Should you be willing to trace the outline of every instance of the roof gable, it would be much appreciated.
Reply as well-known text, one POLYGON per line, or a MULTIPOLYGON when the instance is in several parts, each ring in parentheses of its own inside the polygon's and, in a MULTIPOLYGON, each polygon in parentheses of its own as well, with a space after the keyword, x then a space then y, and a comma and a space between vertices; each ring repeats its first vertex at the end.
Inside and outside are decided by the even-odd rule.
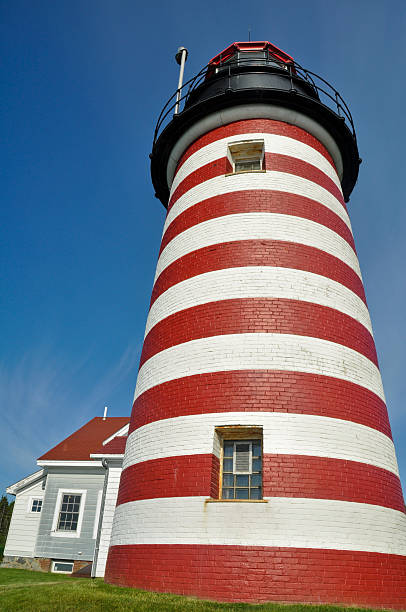
POLYGON ((95 417, 61 442, 40 457, 39 456, 38 461, 50 460, 51 461, 77 461, 90 460, 90 455, 100 448, 104 441, 120 431, 125 425, 129 423, 129 417, 108 417, 104 419, 101 417, 95 417))

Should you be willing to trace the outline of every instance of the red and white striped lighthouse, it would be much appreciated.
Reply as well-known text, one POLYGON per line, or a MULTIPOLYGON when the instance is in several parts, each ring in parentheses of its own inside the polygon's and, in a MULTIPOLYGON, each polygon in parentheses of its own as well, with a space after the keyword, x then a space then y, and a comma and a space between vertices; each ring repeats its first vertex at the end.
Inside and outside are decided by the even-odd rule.
POLYGON ((159 122, 152 155, 152 175, 156 193, 168 210, 154 284, 116 510, 106 576, 111 583, 227 601, 329 602, 406 609, 406 515, 367 305, 346 205, 358 175, 358 150, 350 112, 338 92, 295 63, 292 58, 268 42, 235 43, 213 59, 190 85, 182 111, 159 122))

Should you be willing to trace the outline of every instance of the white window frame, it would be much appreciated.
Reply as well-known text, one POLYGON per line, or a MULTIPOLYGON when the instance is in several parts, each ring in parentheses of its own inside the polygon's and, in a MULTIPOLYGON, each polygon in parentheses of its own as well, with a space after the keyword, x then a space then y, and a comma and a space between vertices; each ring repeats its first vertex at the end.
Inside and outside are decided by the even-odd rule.
POLYGON ((70 560, 53 560, 52 562, 51 573, 68 574, 72 574, 74 567, 74 561, 70 560), (56 570, 55 568, 55 564, 58 563, 66 563, 72 564, 72 566, 71 571, 66 571, 56 570))
POLYGON ((65 488, 58 490, 57 498, 55 508, 51 530, 51 537, 61 537, 76 538, 80 537, 87 491, 85 490, 78 490, 65 488), (80 494, 81 498, 79 510, 78 523, 77 530, 73 532, 74 531, 57 530, 58 521, 62 503, 63 495, 68 495, 70 494, 76 495, 80 494))
POLYGON ((40 515, 42 511, 43 501, 43 496, 39 495, 35 495, 30 497, 28 502, 27 509, 27 513, 34 515, 40 515), (34 511, 32 510, 33 500, 37 500, 42 502, 40 512, 34 511))

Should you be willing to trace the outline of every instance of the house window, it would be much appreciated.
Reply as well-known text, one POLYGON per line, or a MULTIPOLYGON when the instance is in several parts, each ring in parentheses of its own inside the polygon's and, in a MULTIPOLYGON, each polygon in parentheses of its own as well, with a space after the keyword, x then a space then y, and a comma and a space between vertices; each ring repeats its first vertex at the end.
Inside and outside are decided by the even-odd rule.
POLYGON ((34 513, 40 513, 42 509, 42 504, 43 500, 39 498, 33 498, 31 501, 31 507, 30 511, 34 513))
POLYGON ((52 524, 51 535, 58 537, 79 537, 80 535, 85 505, 86 495, 86 490, 67 490, 59 489, 55 506, 54 515, 52 524))
POLYGON ((54 573, 62 573, 71 574, 73 570, 74 562, 72 561, 53 561, 52 566, 52 570, 50 570, 54 573))
POLYGON ((228 154, 227 156, 232 168, 232 173, 235 174, 239 173, 260 171, 264 170, 264 141, 260 140, 252 140, 232 143, 228 147, 228 154))
POLYGON ((62 531, 76 531, 78 526, 80 504, 81 502, 81 495, 68 493, 62 495, 62 501, 57 526, 57 530, 62 531))

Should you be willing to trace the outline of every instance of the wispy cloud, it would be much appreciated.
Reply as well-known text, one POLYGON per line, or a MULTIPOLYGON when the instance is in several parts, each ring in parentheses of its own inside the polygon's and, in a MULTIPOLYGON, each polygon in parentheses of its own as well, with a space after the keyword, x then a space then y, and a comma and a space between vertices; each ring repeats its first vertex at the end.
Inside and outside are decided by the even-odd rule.
MULTIPOLYGON (((57 350, 43 346, 24 355, 15 363, 0 362, 0 422, 2 447, 1 454, 2 471, 0 481, 1 489, 36 469, 35 459, 85 422, 96 415, 101 415, 102 408, 106 402, 117 394, 122 396, 129 392, 135 381, 136 370, 141 348, 141 344, 134 346, 128 346, 109 365, 105 371, 96 373, 92 371, 84 385, 82 381, 91 370, 93 350, 89 352, 73 365, 57 350)), ((124 414, 126 409, 130 412, 130 406, 124 406, 124 414)), ((123 415, 123 406, 120 411, 123 415)))

